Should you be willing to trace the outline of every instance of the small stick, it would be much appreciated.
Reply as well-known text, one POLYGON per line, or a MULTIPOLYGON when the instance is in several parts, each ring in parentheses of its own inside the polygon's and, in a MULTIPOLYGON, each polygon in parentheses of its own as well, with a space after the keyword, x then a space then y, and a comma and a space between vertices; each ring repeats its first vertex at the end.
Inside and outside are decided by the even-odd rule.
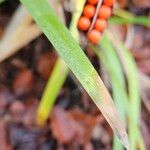
POLYGON ((96 20, 98 16, 99 10, 103 2, 103 0, 99 0, 98 4, 97 5, 96 11, 94 16, 90 27, 88 32, 92 30, 94 27, 96 20))

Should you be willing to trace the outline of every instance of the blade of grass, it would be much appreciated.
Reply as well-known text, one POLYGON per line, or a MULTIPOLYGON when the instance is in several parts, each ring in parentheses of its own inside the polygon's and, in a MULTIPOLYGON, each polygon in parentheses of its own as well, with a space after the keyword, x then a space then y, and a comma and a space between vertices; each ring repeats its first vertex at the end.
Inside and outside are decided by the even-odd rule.
POLYGON ((116 50, 116 51, 119 56, 124 68, 128 83, 129 98, 130 106, 130 112, 128 112, 130 117, 129 118, 129 131, 130 139, 131 149, 136 149, 138 145, 142 150, 146 149, 145 148, 145 147, 142 136, 141 135, 139 127, 139 122, 140 110, 141 102, 138 89, 138 80, 136 67, 135 62, 132 57, 128 50, 124 47, 120 40, 118 39, 114 33, 114 30, 111 30, 111 32, 106 32, 108 36, 116 50), (116 42, 117 40, 117 44, 116 42))
POLYGON ((136 16, 129 12, 122 9, 114 9, 113 14, 116 16, 111 17, 109 20, 110 23, 121 24, 136 24, 143 25, 149 27, 150 27, 150 17, 142 16, 136 16))
MULTIPOLYGON (((124 116, 126 111, 128 115, 129 120, 134 120, 134 116, 130 115, 132 114, 132 108, 128 102, 127 104, 128 98, 127 94, 125 90, 126 89, 124 83, 125 85, 124 81, 122 82, 120 82, 123 76, 123 73, 119 71, 121 69, 117 69, 121 67, 119 67, 119 63, 117 63, 117 57, 115 53, 113 52, 114 50, 109 41, 104 35, 103 38, 100 44, 101 50, 101 51, 95 49, 96 52, 99 57, 104 65, 107 69, 110 77, 111 78, 113 95, 114 95, 114 99, 117 104, 116 106, 120 106, 117 108, 123 108, 118 110, 120 111, 119 112, 123 114, 124 116), (122 113, 122 112, 124 108, 125 113, 122 113), (111 61, 110 59, 111 57, 111 61), (120 78, 119 76, 120 74, 120 78)), ((134 142, 139 143, 139 145, 140 149, 144 150, 145 149, 143 141, 140 139, 142 138, 140 134, 139 130, 135 123, 136 122, 131 121, 131 122, 129 125, 130 130, 132 131, 132 135, 135 135, 135 133, 138 133, 134 137, 130 138, 130 143, 133 145, 134 142)), ((114 145, 113 149, 121 149, 121 147, 120 143, 116 137, 114 137, 114 145)), ((132 146, 132 149, 135 149, 135 147, 133 148, 132 146)))
POLYGON ((50 111, 51 111, 55 101, 58 95, 58 90, 59 92, 63 84, 64 83, 69 71, 68 67, 66 65, 63 61, 63 60, 59 58, 56 63, 55 67, 49 80, 47 83, 46 87, 43 94, 42 98, 37 111, 37 124, 41 126, 46 122, 49 117, 50 111))
MULTIPOLYGON (((121 68, 120 62, 118 59, 118 57, 111 43, 108 38, 104 35, 99 46, 101 49, 102 50, 97 50, 96 52, 102 62, 106 68, 109 74, 110 80, 111 78, 113 96, 118 110, 122 119, 126 122, 126 117, 127 113, 129 116, 130 112, 130 109, 128 101, 128 97, 126 91, 126 85, 124 76, 123 72, 121 68)), ((115 135, 114 137, 113 148, 115 150, 120 149, 118 150, 123 149, 123 148, 118 139, 115 135)))
MULTIPOLYGON (((105 37, 105 40, 102 40, 102 41, 100 45, 102 47, 102 51, 103 55, 101 57, 102 62, 103 62, 107 69, 112 82, 112 87, 115 103, 116 101, 117 106, 120 106, 117 108, 123 108, 118 110, 125 121, 125 111, 128 116, 129 120, 134 120, 134 116, 131 115, 132 111, 132 106, 131 108, 129 102, 128 104, 128 99, 129 99, 126 92, 125 83, 121 81, 121 75, 123 78, 123 73, 120 71, 118 71, 122 69, 121 68, 120 64, 117 60, 117 57, 114 51, 115 51, 112 46, 109 40, 105 37), (111 62, 110 60, 111 57, 111 62), (113 63, 114 65, 111 64, 113 63), (119 77, 120 75, 120 79, 119 77), (123 114, 122 112, 123 110, 123 114)), ((135 124, 135 122, 131 122, 129 125, 129 129, 131 128, 132 134, 132 135, 136 133, 137 133, 137 136, 132 137, 130 142, 132 145, 134 141, 138 142, 139 144, 140 149, 144 149, 144 145, 142 141, 139 140, 141 140, 141 136, 139 130, 135 124), (130 126, 131 124, 131 127, 130 126)), ((120 143, 116 137, 114 137, 114 145, 113 150, 120 149, 122 148, 120 144, 120 143)), ((132 147, 131 149, 134 149, 135 147, 134 148, 132 147)), ((99 54, 100 56, 100 53, 99 54)))
MULTIPOLYGON (((118 111, 122 114, 121 116, 123 117, 124 114, 124 119, 125 119, 125 111, 128 115, 129 120, 134 120, 134 116, 131 115, 132 111, 132 108, 128 102, 127 104, 128 98, 127 94, 125 90, 126 89, 125 86, 124 82, 120 82, 121 78, 123 75, 123 73, 119 71, 119 61, 117 64, 117 57, 115 53, 113 52, 114 50, 110 43, 108 39, 104 36, 101 42, 100 47, 102 48, 101 51, 99 51, 97 52, 103 63, 107 69, 112 82, 112 87, 114 98, 115 101, 117 105, 115 106, 120 106, 117 108, 123 108, 118 111), (124 111, 124 113, 123 115, 122 111, 124 111), (113 63, 114 65, 111 64, 113 63), (120 79, 119 77, 120 74, 120 79), (111 57, 111 61, 110 59, 111 57)), ((135 135, 136 132, 137 134, 137 135, 129 139, 131 139, 130 143, 133 145, 133 143, 139 143, 139 146, 141 150, 145 149, 144 143, 143 143, 141 135, 139 131, 138 126, 136 126, 135 122, 131 121, 131 122, 129 125, 129 129, 130 129, 132 133, 130 134, 135 135)), ((114 137, 114 149, 121 149, 121 147, 120 143, 116 137, 114 137)), ((134 149, 138 147, 132 147, 132 149, 134 149)), ((137 146, 136 144, 135 146, 137 146)))
POLYGON ((146 17, 142 16, 144 17, 137 17, 129 19, 125 18, 117 17, 118 16, 114 16, 109 19, 109 23, 116 24, 132 24, 143 25, 147 27, 150 27, 150 20, 149 22, 150 18, 146 17))
POLYGON ((78 45, 77 43, 72 37, 68 31, 62 23, 60 22, 50 6, 48 4, 46 0, 45 1, 41 0, 35 0, 31 2, 30 0, 21 0, 21 1, 27 8, 41 29, 51 42, 54 46, 59 54, 81 83, 85 89, 97 106, 101 111, 112 128, 118 137, 119 137, 126 148, 129 149, 129 144, 128 139, 125 128, 122 122, 120 121, 119 116, 116 110, 113 102, 106 88, 103 83, 98 74, 85 55, 82 50, 78 45))
POLYGON ((136 124, 140 123, 139 122, 140 110, 141 103, 140 102, 140 97, 138 93, 139 93, 138 90, 139 92, 138 80, 136 66, 135 62, 132 57, 130 53, 129 53, 121 42, 116 35, 113 35, 113 31, 111 29, 111 32, 107 31, 106 32, 107 35, 112 42, 113 45, 117 51, 117 53, 120 57, 120 59, 124 68, 124 70, 128 80, 129 95, 130 103, 134 105, 131 106, 135 106, 136 109, 132 110, 133 112, 134 110, 134 119, 136 120, 136 124))
MULTIPOLYGON (((103 64, 107 70, 110 78, 111 80, 113 96, 116 106, 121 118, 126 122, 126 117, 125 119, 126 112, 126 108, 124 102, 128 100, 124 99, 127 98, 122 94, 126 94, 125 91, 125 81, 122 69, 121 68, 120 63, 114 50, 106 36, 103 36, 103 37, 99 46, 99 49, 95 49, 96 52, 100 60, 103 64), (113 62, 113 66, 112 64, 113 62), (120 88, 121 87, 123 88, 120 88)), ((123 150, 123 146, 122 145, 116 136, 114 135, 113 149, 115 150, 120 149, 118 150, 123 150)))

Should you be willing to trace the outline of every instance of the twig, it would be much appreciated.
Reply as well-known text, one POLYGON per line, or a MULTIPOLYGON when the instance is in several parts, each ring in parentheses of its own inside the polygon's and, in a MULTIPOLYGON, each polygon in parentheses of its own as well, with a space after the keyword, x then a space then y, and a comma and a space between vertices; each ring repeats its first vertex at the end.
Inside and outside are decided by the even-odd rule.
POLYGON ((89 31, 92 30, 95 24, 95 22, 98 16, 99 10, 102 4, 103 0, 99 0, 97 6, 95 14, 92 21, 91 25, 89 29, 89 31))

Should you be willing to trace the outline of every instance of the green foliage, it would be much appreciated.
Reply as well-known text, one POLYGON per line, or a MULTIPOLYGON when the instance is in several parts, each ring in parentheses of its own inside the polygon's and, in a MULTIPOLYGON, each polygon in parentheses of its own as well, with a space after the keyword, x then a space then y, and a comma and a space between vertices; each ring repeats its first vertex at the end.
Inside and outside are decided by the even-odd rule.
MULTIPOLYGON (((54 69, 47 83, 46 87, 42 96, 42 97, 37 113, 37 123, 40 125, 45 124, 47 120, 54 104, 58 95, 69 72, 69 69, 63 61, 59 58, 56 63, 54 67, 54 69), (61 78, 60 76, 61 73, 61 78)), ((85 0, 78 0, 76 1, 76 5, 75 9, 78 11, 74 11, 70 25, 70 32, 76 40, 78 43, 79 41, 79 35, 78 31, 76 27, 76 25, 81 14, 85 3, 85 0)))
POLYGON ((129 12, 121 9, 114 9, 114 10, 113 14, 116 16, 111 17, 109 20, 110 23, 119 24, 134 24, 143 25, 147 27, 150 27, 150 17, 142 16, 136 16, 129 12))
POLYGON ((31 4, 31 0, 22 0, 21 1, 26 7, 41 29, 51 42, 56 49, 58 53, 78 79, 97 106, 101 111, 112 128, 118 137, 119 137, 126 148, 129 149, 129 145, 128 140, 126 133, 125 128, 121 122, 112 100, 109 94, 102 81, 84 53, 77 43, 70 34, 68 30, 65 27, 59 20, 56 15, 48 4, 46 0, 45 1, 41 0, 33 0, 31 4))
POLYGON ((128 101, 125 106, 126 106, 126 110, 128 121, 129 119, 128 125, 129 135, 131 147, 131 150, 133 150, 137 149, 137 145, 141 150, 145 150, 145 146, 143 140, 139 126, 139 120, 141 109, 141 101, 139 93, 138 78, 136 65, 134 60, 131 54, 126 47, 125 47, 117 36, 110 32, 106 32, 114 48, 115 48, 118 55, 123 66, 127 80, 128 86, 128 101), (137 144, 138 142, 138 146, 137 144))
MULTIPOLYGON (((117 55, 111 43, 107 37, 108 36, 104 35, 100 43, 98 49, 94 48, 94 50, 99 58, 103 65, 106 69, 108 73, 109 77, 111 81, 112 90, 113 96, 115 103, 115 104, 120 115, 120 116, 125 123, 126 121, 126 111, 127 103, 126 105, 127 99, 125 81, 125 79, 121 65, 117 55)), ((115 150, 120 149, 118 150, 123 150, 123 147, 120 142, 116 136, 114 136, 113 149, 115 150)))
POLYGON ((0 0, 0 4, 4 2, 6 0, 0 0))

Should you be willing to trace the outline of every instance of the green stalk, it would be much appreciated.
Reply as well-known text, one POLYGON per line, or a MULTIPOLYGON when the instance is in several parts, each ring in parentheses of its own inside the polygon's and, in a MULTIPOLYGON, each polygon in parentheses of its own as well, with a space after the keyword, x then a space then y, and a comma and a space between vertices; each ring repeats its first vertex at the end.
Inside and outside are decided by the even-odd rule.
POLYGON ((62 59, 58 58, 54 69, 51 76, 48 81, 43 94, 42 97, 41 101, 38 107, 37 114, 37 124, 40 125, 44 125, 48 118, 49 118, 50 112, 52 109, 58 95, 58 90, 59 92, 64 83, 68 74, 69 70, 65 63, 64 63, 62 59))
POLYGON ((129 12, 122 9, 114 9, 113 14, 116 16, 111 17, 109 20, 110 23, 121 24, 136 24, 143 25, 149 27, 150 27, 150 17, 142 16, 136 16, 129 12))
POLYGON ((114 24, 121 24, 119 25, 124 24, 132 24, 143 25, 147 27, 150 27, 150 20, 149 22, 150 18, 146 17, 142 16, 144 17, 136 17, 131 19, 118 17, 116 16, 114 16, 109 19, 109 23, 114 24))

